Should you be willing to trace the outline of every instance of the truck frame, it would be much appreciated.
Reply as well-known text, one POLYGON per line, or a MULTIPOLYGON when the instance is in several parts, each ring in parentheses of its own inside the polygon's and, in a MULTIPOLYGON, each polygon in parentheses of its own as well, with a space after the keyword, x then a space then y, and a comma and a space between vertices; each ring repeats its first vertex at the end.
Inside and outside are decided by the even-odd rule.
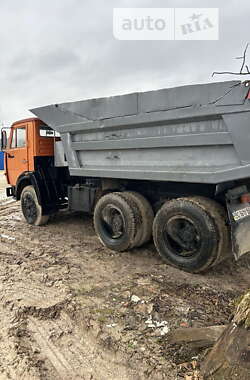
POLYGON ((153 237, 157 251, 167 263, 189 272, 201 272, 221 262, 233 253, 236 259, 250 251, 249 226, 250 218, 250 109, 249 82, 230 81, 183 87, 52 105, 31 110, 37 117, 16 122, 11 126, 9 138, 2 130, 2 147, 5 151, 5 168, 8 184, 7 195, 21 201, 22 213, 29 224, 38 225, 46 224, 50 217, 61 209, 87 212, 94 215, 94 228, 102 243, 114 251, 123 251, 144 245, 153 237))

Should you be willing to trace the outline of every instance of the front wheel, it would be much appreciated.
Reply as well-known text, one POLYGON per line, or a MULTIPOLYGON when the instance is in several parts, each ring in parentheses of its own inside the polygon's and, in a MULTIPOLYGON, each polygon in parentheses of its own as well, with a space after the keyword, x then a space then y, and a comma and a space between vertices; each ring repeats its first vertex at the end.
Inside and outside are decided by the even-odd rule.
POLYGON ((181 198, 166 202, 158 212, 154 220, 153 231, 154 243, 159 253, 166 262, 185 271, 196 273, 204 271, 214 263, 218 255, 218 251, 220 244, 220 234, 216 222, 207 210, 191 198, 181 198))
POLYGON ((46 224, 48 222, 49 216, 47 215, 42 215, 42 208, 38 201, 37 195, 35 190, 33 186, 27 186, 22 190, 21 197, 21 206, 23 215, 27 223, 38 226, 46 224))

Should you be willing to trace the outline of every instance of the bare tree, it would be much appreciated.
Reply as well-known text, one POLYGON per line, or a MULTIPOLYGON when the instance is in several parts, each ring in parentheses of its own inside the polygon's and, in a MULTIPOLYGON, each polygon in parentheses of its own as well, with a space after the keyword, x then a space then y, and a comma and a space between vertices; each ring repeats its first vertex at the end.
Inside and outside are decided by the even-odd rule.
POLYGON ((239 72, 224 71, 222 72, 213 72, 212 76, 217 75, 223 74, 238 75, 250 75, 250 72, 249 67, 246 63, 246 57, 247 51, 249 44, 248 42, 247 44, 244 51, 243 56, 237 57, 234 59, 240 59, 242 60, 242 64, 239 72), (245 68, 245 72, 244 70, 245 68))

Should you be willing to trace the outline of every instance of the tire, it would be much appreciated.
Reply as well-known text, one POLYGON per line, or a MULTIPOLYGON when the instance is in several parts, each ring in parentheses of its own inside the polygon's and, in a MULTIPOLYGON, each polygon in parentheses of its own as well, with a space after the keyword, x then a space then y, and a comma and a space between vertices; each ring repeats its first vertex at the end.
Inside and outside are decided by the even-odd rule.
POLYGON ((213 267, 217 265, 232 256, 230 251, 232 251, 230 246, 231 240, 230 235, 230 231, 227 224, 227 215, 225 209, 220 204, 213 200, 202 196, 198 196, 191 198, 196 202, 202 207, 203 207, 205 211, 209 213, 209 214, 213 219, 217 227, 219 234, 219 241, 217 253, 217 256, 212 264, 213 267))
POLYGON ((42 208, 38 201, 37 195, 35 190, 33 186, 26 186, 22 191, 20 199, 21 201, 21 207, 23 215, 28 224, 39 226, 43 225, 47 223, 49 219, 49 215, 42 215, 42 208))
POLYGON ((126 250, 132 246, 136 235, 136 222, 137 214, 130 202, 128 202, 126 198, 116 191, 115 193, 110 193, 105 195, 100 198, 95 207, 94 214, 94 227, 96 233, 103 245, 115 251, 121 252, 126 250))
POLYGON ((185 271, 193 273, 198 273, 206 270, 214 263, 217 258, 217 254, 219 246, 220 236, 217 226, 213 218, 204 207, 192 198, 180 198, 171 201, 167 201, 157 213, 153 225, 153 236, 155 245, 160 256, 169 264, 185 271))
POLYGON ((126 200, 126 201, 130 206, 133 210, 135 217, 135 235, 133 240, 131 243, 130 248, 139 247, 140 245, 141 240, 143 232, 142 217, 140 209, 138 203, 137 199, 131 192, 123 191, 125 192, 120 192, 119 194, 122 198, 126 200))
POLYGON ((150 204, 146 198, 144 196, 137 192, 131 192, 133 191, 129 192, 128 193, 133 196, 141 215, 142 223, 142 227, 140 237, 140 239, 137 246, 141 246, 151 240, 152 236, 152 231, 154 216, 153 210, 150 204))

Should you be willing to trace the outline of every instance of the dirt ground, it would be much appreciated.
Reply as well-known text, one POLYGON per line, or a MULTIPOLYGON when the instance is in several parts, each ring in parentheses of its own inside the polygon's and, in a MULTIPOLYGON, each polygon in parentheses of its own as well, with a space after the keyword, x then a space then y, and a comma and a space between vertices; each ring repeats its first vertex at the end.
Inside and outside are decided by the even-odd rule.
MULTIPOLYGON (((232 301, 250 286, 250 258, 246 257, 237 263, 232 260, 203 275, 188 274, 164 264, 157 255, 152 244, 132 251, 120 254, 112 252, 101 245, 94 233, 91 216, 61 212, 45 227, 32 227, 22 220, 19 203, 6 201, 0 189, 0 276, 0 379, 42 379, 55 380, 82 379, 86 380, 199 379, 199 367, 207 351, 191 350, 185 346, 172 345, 168 344, 168 332, 178 327, 205 326, 228 323, 232 310, 232 301)), ((0 187, 5 187, 2 179, 0 187)))

